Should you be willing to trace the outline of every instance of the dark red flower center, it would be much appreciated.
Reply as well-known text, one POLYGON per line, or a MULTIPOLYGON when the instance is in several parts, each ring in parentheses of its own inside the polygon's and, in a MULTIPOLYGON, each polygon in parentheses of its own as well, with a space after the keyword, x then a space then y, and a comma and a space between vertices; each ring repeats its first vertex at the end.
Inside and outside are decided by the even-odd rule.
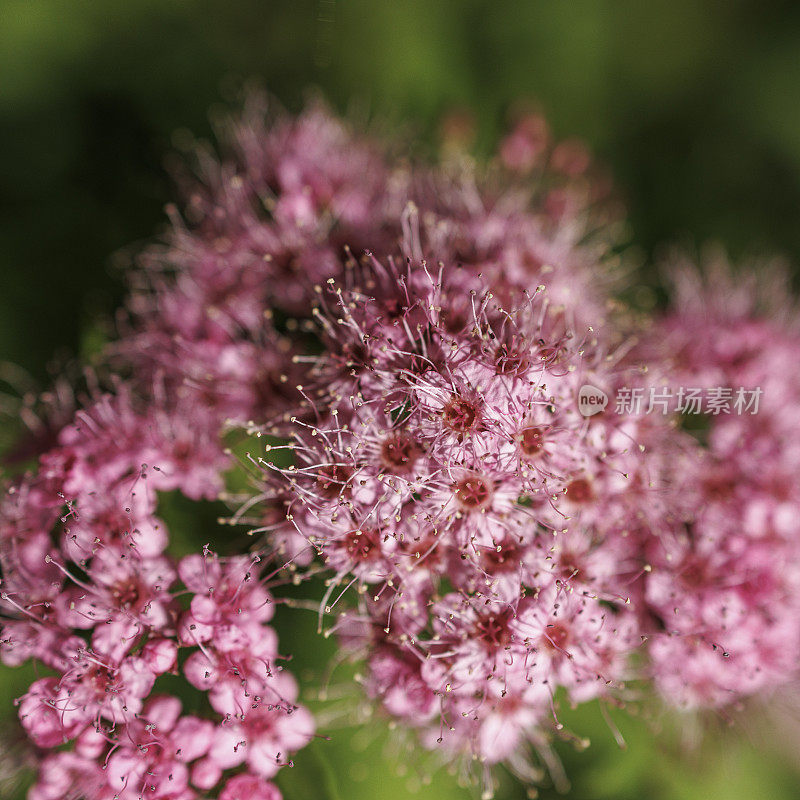
POLYGON ((139 603, 143 593, 141 583, 133 577, 119 582, 111 588, 111 595, 117 608, 122 609, 128 609, 135 608, 139 603))
POLYGON ((561 579, 566 581, 575 578, 581 573, 580 560, 575 554, 564 551, 560 556, 558 564, 557 574, 561 579))
POLYGON ((723 471, 717 470, 710 473, 703 481, 703 487, 706 494, 710 499, 723 500, 729 499, 734 493, 736 486, 736 480, 732 475, 724 473, 723 471))
POLYGON ((540 454, 543 450, 545 429, 541 427, 532 426, 522 430, 519 436, 519 442, 522 452, 529 457, 534 457, 540 454))
POLYGON ((443 308, 440 314, 440 319, 443 326, 448 333, 453 334, 457 334, 463 331, 467 326, 469 319, 466 308, 453 306, 448 308, 443 308))
POLYGON ((89 687, 90 691, 103 703, 107 696, 113 692, 115 688, 115 681, 110 670, 101 666, 93 666, 79 678, 82 685, 89 687))
POLYGON ((516 375, 525 372, 530 365, 528 350, 513 343, 503 343, 498 346, 495 355, 495 366, 497 374, 512 375, 516 375))
POLYGON ((681 580, 685 586, 695 588, 703 588, 713 584, 712 573, 707 562, 698 557, 688 557, 684 563, 680 572, 680 576, 681 580))
POLYGON ((481 566, 490 574, 514 572, 519 569, 522 558, 522 554, 516 543, 508 541, 502 544, 499 548, 495 547, 491 547, 486 549, 481 552, 481 566))
POLYGON ((439 546, 439 537, 433 530, 428 532, 415 538, 411 537, 405 538, 401 544, 402 550, 415 558, 424 558, 427 565, 430 566, 439 560, 441 553, 439 546))
POLYGON ((470 510, 485 507, 490 501, 492 494, 492 487, 489 481, 482 476, 478 475, 471 475, 458 482, 455 486, 455 492, 457 496, 459 504, 464 508, 470 510))
POLYGON ((477 621, 474 633, 476 639, 489 649, 495 649, 503 647, 510 643, 512 636, 510 628, 510 624, 514 616, 513 612, 509 609, 497 615, 487 615, 482 617, 477 621))
POLYGON ((318 491, 327 499, 334 499, 349 492, 350 487, 349 482, 352 476, 352 469, 347 466, 339 464, 329 464, 320 468, 317 475, 316 483, 318 491))
POLYGON ((569 636, 569 631, 562 625, 558 623, 551 623, 546 626, 545 633, 542 639, 544 645, 553 650, 564 650, 568 642, 569 636))
POLYGON ((443 417, 446 424, 453 430, 459 432, 465 432, 476 427, 480 416, 480 412, 478 404, 455 394, 445 406, 443 412, 443 417))
POLYGON ((395 472, 407 472, 411 470, 422 451, 422 449, 415 439, 405 432, 396 432, 387 437, 382 444, 381 453, 381 460, 384 466, 395 472))
POLYGON ((361 530, 359 529, 348 532, 345 537, 345 547, 348 555, 355 561, 369 561, 374 559, 380 555, 379 538, 377 531, 361 530))
POLYGON ((173 456, 176 462, 182 464, 187 462, 192 454, 193 450, 192 442, 185 440, 179 440, 174 444, 173 451, 173 456))
POLYGON ((563 350, 562 346, 547 343, 540 339, 539 346, 539 359, 547 366, 551 366, 560 360, 563 350))
POLYGON ((341 354, 345 367, 349 370, 351 374, 357 374, 366 370, 371 361, 371 356, 369 350, 365 344, 361 342, 346 342, 341 349, 341 354))
POLYGON ((566 489, 566 496, 572 501, 578 503, 586 503, 590 501, 594 498, 594 492, 591 483, 586 478, 577 478, 570 483, 566 489))

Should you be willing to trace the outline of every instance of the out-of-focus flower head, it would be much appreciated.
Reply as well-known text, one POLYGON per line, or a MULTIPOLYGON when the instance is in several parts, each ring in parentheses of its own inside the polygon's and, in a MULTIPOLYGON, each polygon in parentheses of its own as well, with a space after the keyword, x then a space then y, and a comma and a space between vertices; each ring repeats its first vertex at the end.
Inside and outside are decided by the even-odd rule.
POLYGON ((297 401, 292 389, 303 377, 293 357, 314 300, 314 287, 330 278, 346 281, 352 264, 368 250, 383 259, 396 253, 402 239, 406 255, 419 260, 422 246, 450 264, 461 266, 472 281, 483 271, 498 296, 547 283, 552 305, 584 326, 605 319, 617 266, 598 209, 604 208, 602 182, 590 177, 585 156, 582 169, 570 168, 564 144, 552 147, 536 173, 492 173, 464 160, 457 167, 421 164, 390 158, 390 148, 339 119, 317 99, 295 118, 277 109, 263 94, 249 94, 240 117, 219 124, 220 156, 205 147, 195 148, 189 166, 180 166, 180 182, 185 199, 182 213, 173 207, 165 241, 142 254, 130 302, 134 325, 119 346, 138 378, 159 374, 202 392, 222 417, 241 422, 265 422, 281 402, 289 409, 297 401), (558 193, 565 202, 554 217, 552 200, 558 193))
POLYGON ((675 474, 674 493, 684 499, 682 514, 672 534, 652 541, 648 555, 654 570, 647 576, 646 599, 661 629, 651 637, 649 647, 655 679, 666 701, 685 708, 728 707, 757 692, 777 689, 793 678, 800 653, 800 631, 795 623, 800 613, 800 494, 796 478, 800 457, 800 420, 795 399, 800 386, 796 370, 786 367, 800 356, 800 332, 790 305, 787 279, 778 264, 735 271, 718 251, 706 261, 702 273, 684 257, 674 262, 669 273, 676 289, 673 307, 656 321, 642 345, 645 359, 660 363, 671 385, 727 392, 727 411, 703 415, 703 443, 675 474), (736 407, 738 393, 747 392, 747 406, 736 407))

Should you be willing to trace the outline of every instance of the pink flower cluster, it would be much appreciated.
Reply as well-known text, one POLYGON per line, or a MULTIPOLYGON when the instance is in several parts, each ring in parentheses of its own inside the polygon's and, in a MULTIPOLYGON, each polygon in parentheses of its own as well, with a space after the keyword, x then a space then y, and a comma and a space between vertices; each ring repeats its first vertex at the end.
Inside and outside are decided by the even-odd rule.
POLYGON ((188 202, 183 217, 174 209, 170 210, 172 225, 163 244, 144 251, 134 279, 129 305, 133 323, 117 346, 125 364, 133 367, 136 381, 166 380, 170 390, 199 394, 220 421, 266 420, 283 407, 291 407, 298 371, 291 359, 300 327, 297 319, 285 320, 286 315, 308 316, 314 283, 341 270, 340 259, 348 246, 358 252, 370 242, 377 246, 393 240, 382 219, 390 201, 381 193, 389 172, 378 146, 358 138, 317 104, 296 119, 281 115, 267 129, 263 97, 254 94, 249 100, 240 123, 227 125, 220 133, 229 155, 222 163, 198 148, 193 170, 180 175, 188 202))
POLYGON ((704 447, 692 450, 675 477, 674 492, 683 499, 682 517, 670 535, 654 540, 648 552, 653 568, 646 585, 646 605, 665 632, 651 640, 650 654, 658 687, 669 702, 688 708, 725 706, 755 692, 780 687, 796 676, 800 652, 800 519, 800 420, 797 403, 800 381, 792 366, 800 353, 800 333, 786 299, 791 296, 783 273, 773 265, 764 265, 760 273, 736 274, 718 253, 705 266, 705 278, 685 262, 674 265, 675 308, 655 322, 643 345, 649 358, 658 358, 672 384, 705 389, 713 386, 758 387, 764 392, 756 415, 709 415, 704 447))
POLYGON ((241 555, 223 559, 208 550, 176 560, 165 554, 169 534, 158 515, 158 492, 177 490, 192 498, 214 497, 222 485, 222 471, 229 465, 213 425, 202 423, 207 409, 183 399, 167 403, 157 390, 146 405, 121 386, 115 395, 98 395, 61 430, 56 446, 39 456, 38 471, 9 485, 0 506, 0 542, 2 631, 0 657, 12 667, 32 658, 47 668, 47 676, 34 681, 19 703, 19 718, 33 743, 44 753, 30 800, 56 800, 79 795, 90 800, 134 800, 145 797, 191 800, 220 785, 222 800, 280 798, 270 780, 293 751, 305 745, 314 731, 310 714, 296 703, 298 691, 294 680, 281 667, 275 633, 269 626, 275 603, 265 586, 260 556, 241 555), (185 713, 163 676, 176 676, 207 695, 199 715, 185 713), (245 771, 230 772, 244 763, 245 771))
POLYGON ((436 170, 390 160, 388 148, 375 139, 360 136, 315 101, 297 118, 270 112, 262 95, 248 97, 241 119, 220 126, 223 160, 198 147, 192 163, 179 176, 187 202, 183 215, 170 209, 171 227, 163 243, 144 252, 134 279, 129 304, 133 322, 117 346, 125 364, 134 368, 137 381, 158 379, 202 395, 224 420, 263 422, 298 402, 293 387, 305 378, 292 356, 306 344, 303 337, 315 298, 315 287, 330 278, 345 276, 366 251, 385 255, 396 253, 405 234, 406 254, 420 259, 423 244, 439 258, 464 265, 472 275, 483 270, 500 291, 519 291, 547 280, 551 301, 565 314, 582 313, 595 324, 604 317, 616 266, 608 248, 605 230, 607 186, 587 178, 588 162, 570 149, 551 145, 539 116, 535 158, 514 161, 479 188, 474 170, 459 164, 436 170))
POLYGON ((52 670, 20 700, 20 720, 44 756, 32 800, 62 797, 65 786, 79 786, 89 798, 192 798, 219 791, 220 800, 278 798, 271 777, 313 733, 293 679, 280 667, 266 576, 267 552, 298 578, 325 569, 329 581, 319 612, 346 651, 363 659, 365 693, 429 747, 480 761, 489 787, 491 766, 502 761, 529 778, 531 749, 550 762, 549 742, 560 729, 558 702, 630 697, 631 681, 652 678, 667 704, 682 708, 720 708, 793 679, 800 649, 800 532, 798 380, 787 367, 800 354, 800 333, 772 307, 760 311, 747 280, 717 269, 705 285, 694 268, 679 270, 675 307, 651 321, 626 312, 614 294, 624 286, 613 249, 616 215, 610 189, 575 142, 555 143, 539 115, 524 115, 484 169, 452 149, 440 165, 423 165, 393 153, 398 144, 359 134, 314 102, 298 117, 272 113, 261 96, 251 96, 240 120, 223 125, 221 159, 201 146, 180 178, 187 201, 161 244, 148 248, 134 274, 121 337, 107 351, 112 393, 95 392, 70 423, 62 408, 24 452, 38 455, 37 469, 11 484, 0 512, 2 658, 11 665, 33 658, 52 670), (265 534, 264 552, 221 558, 209 551, 174 560, 156 492, 178 490, 191 499, 216 498, 232 465, 223 441, 233 429, 254 434, 250 458, 261 470, 233 519, 265 534), (580 391, 662 386, 762 388, 760 414, 713 416, 695 436, 667 415, 581 414, 580 391), (174 673, 206 695, 204 710, 186 715, 163 677, 174 673))
MULTIPOLYGON (((537 290, 517 308, 504 308, 487 292, 470 289, 467 277, 440 268, 433 276, 424 264, 398 271, 374 261, 347 290, 332 284, 320 303, 325 347, 301 391, 308 400, 294 426, 291 465, 279 467, 269 454, 284 448, 267 445, 265 499, 275 499, 274 487, 288 485, 285 521, 273 531, 292 555, 317 551, 332 572, 325 610, 331 613, 343 588, 355 581, 362 590, 357 609, 343 611, 335 627, 351 645, 359 645, 369 664, 367 690, 397 716, 421 730, 428 744, 444 743, 493 764, 510 757, 553 717, 554 694, 563 687, 574 702, 605 695, 629 675, 626 656, 640 644, 635 608, 627 595, 641 570, 635 534, 645 502, 656 505, 640 443, 641 421, 608 415, 588 421, 579 413, 576 398, 582 384, 607 385, 631 379, 594 333, 565 330, 563 313, 551 311, 546 289, 537 290), (371 284, 381 289, 378 299, 360 287, 371 284)), ((282 425, 264 432, 280 436, 282 425)))

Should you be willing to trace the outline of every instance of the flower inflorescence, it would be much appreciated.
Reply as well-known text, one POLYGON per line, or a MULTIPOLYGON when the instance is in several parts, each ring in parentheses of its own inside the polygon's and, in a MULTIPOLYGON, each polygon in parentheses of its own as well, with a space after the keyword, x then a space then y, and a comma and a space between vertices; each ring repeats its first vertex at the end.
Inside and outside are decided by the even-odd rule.
POLYGON ((160 797, 185 800, 216 792, 221 800, 280 798, 272 778, 313 735, 314 724, 278 652, 270 577, 290 569, 296 582, 323 570, 328 580, 319 620, 345 652, 362 659, 365 694, 432 749, 483 763, 486 787, 498 761, 533 779, 532 749, 552 768, 551 739, 562 735, 559 704, 632 697, 650 677, 666 703, 683 709, 723 708, 792 680, 800 651, 800 551, 796 377, 788 370, 800 347, 790 315, 725 266, 711 265, 707 284, 695 268, 677 267, 676 305, 652 319, 641 319, 616 298, 624 277, 615 253, 617 212, 607 183, 576 143, 554 143, 541 116, 524 115, 483 169, 451 143, 440 165, 396 157, 397 144, 358 133, 315 101, 297 118, 271 111, 262 96, 251 95, 240 118, 221 127, 222 158, 199 146, 178 178, 186 200, 162 242, 145 250, 132 276, 127 315, 84 399, 62 387, 23 411, 32 435, 11 455, 34 460, 32 469, 9 483, 0 511, 2 659, 13 666, 33 658, 49 670, 19 701, 20 721, 42 756, 32 800, 160 797), (264 544, 224 558, 207 546, 176 559, 159 507, 159 493, 177 491, 195 501, 221 497, 234 462, 225 442, 244 431, 253 436, 248 461, 253 486, 230 519, 263 535, 264 544), (758 388, 759 414, 706 414, 700 434, 676 413, 620 414, 602 402, 587 415, 580 397, 649 396, 676 386, 758 388), (185 714, 175 679, 202 692, 202 709, 185 714))

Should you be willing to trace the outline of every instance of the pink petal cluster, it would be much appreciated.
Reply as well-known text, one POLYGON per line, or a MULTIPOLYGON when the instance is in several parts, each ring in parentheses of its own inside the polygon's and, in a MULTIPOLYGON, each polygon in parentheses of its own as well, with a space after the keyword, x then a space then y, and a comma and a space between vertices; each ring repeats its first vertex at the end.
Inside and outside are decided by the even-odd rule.
POLYGON ((649 644, 653 671, 659 689, 669 702, 687 708, 727 706, 750 694, 783 686, 796 676, 800 650, 800 491, 797 476, 800 465, 800 421, 796 400, 800 379, 792 366, 800 353, 800 330, 793 321, 786 278, 774 267, 737 275, 719 254, 705 265, 704 277, 692 266, 681 262, 672 268, 676 296, 673 309, 657 321, 643 344, 649 358, 659 360, 672 385, 705 389, 719 387, 761 389, 758 413, 707 415, 704 447, 696 447, 675 477, 673 491, 684 500, 682 516, 672 533, 652 542, 648 554, 654 570, 646 579, 646 602, 660 629, 649 644))
MULTIPOLYGON (((332 614, 349 586, 358 585, 358 606, 342 611, 332 629, 367 659, 366 688, 390 713, 421 731, 423 742, 476 756, 487 765, 516 757, 524 746, 558 725, 553 704, 560 689, 577 703, 623 688, 631 672, 627 657, 641 645, 638 604, 630 601, 642 571, 639 530, 661 505, 641 442, 656 435, 642 419, 607 414, 585 419, 576 402, 582 385, 611 388, 638 375, 616 364, 622 355, 609 348, 604 331, 567 329, 560 303, 553 312, 545 286, 520 297, 519 307, 503 307, 484 284, 443 265, 432 274, 424 262, 404 269, 375 261, 351 274, 346 289, 331 281, 320 293, 319 317, 325 346, 300 390, 306 399, 289 426, 289 445, 266 445, 264 499, 269 509, 283 506, 285 522, 273 515, 272 532, 292 557, 317 552, 332 573, 323 611, 332 614), (288 448, 294 460, 286 467, 277 458, 288 448)), ((287 426, 281 422, 260 433, 287 436, 287 426)))
POLYGON ((60 388, 44 401, 42 422, 25 406, 33 435, 15 456, 37 459, 36 469, 11 483, 0 508, 2 659, 12 666, 34 658, 50 670, 19 701, 20 720, 43 756, 31 800, 53 800, 79 790, 86 798, 280 799, 271 778, 314 731, 293 679, 281 666, 271 618, 275 606, 262 565, 274 555, 299 578, 325 569, 328 587, 319 611, 346 651, 363 659, 365 693, 430 747, 483 763, 487 787, 497 761, 531 778, 530 750, 552 763, 549 742, 560 731, 559 702, 628 697, 631 680, 652 677, 666 702, 682 708, 720 708, 792 680, 800 654, 800 447, 796 371, 800 333, 774 298, 760 309, 754 280, 711 265, 705 283, 692 266, 677 270, 675 305, 665 314, 643 322, 614 298, 622 279, 614 253, 616 212, 610 189, 579 143, 555 142, 539 114, 523 114, 488 165, 479 168, 454 144, 439 164, 419 164, 394 143, 361 134, 316 102, 294 118, 252 94, 240 119, 222 124, 220 157, 200 146, 179 176, 185 205, 169 209, 171 228, 138 259, 119 340, 108 346, 103 371, 117 374, 81 404, 60 388), (260 469, 234 520, 266 535, 265 552, 221 558, 209 550, 177 560, 169 555, 169 533, 158 517, 158 492, 177 491, 194 500, 218 498, 234 463, 223 443, 232 430, 255 434, 250 460, 260 469), (759 414, 707 415, 700 437, 683 430, 676 415, 615 413, 613 397, 625 387, 761 388, 759 414), (188 715, 167 687, 174 674, 204 694, 204 710, 188 715), (586 388, 613 398, 605 411, 585 417, 578 400, 586 388))
POLYGON ((377 143, 358 136, 316 102, 297 118, 269 112, 273 124, 267 126, 265 98, 252 95, 240 121, 227 123, 221 131, 224 153, 222 160, 199 148, 192 169, 180 175, 186 202, 183 213, 170 209, 171 226, 163 243, 142 253, 129 300, 133 326, 118 346, 125 363, 134 367, 137 379, 166 378, 171 388, 202 395, 219 419, 239 422, 270 419, 297 382, 292 357, 299 323, 282 319, 286 314, 308 316, 315 283, 337 273, 347 247, 359 253, 369 242, 372 247, 392 243, 393 236, 383 218, 391 201, 383 190, 390 178, 388 166, 377 143))
POLYGON ((187 396, 168 403, 157 389, 146 403, 121 386, 116 394, 99 395, 58 434, 56 445, 40 456, 37 471, 10 484, 0 505, 1 625, 0 658, 12 667, 32 658, 47 668, 49 675, 35 681, 18 703, 19 721, 43 756, 30 800, 54 800, 79 794, 89 800, 132 800, 153 796, 178 800, 191 800, 220 785, 223 796, 279 797, 269 780, 313 734, 310 713, 297 704, 297 686, 281 665, 275 633, 269 625, 275 604, 265 585, 259 556, 244 555, 221 559, 209 551, 175 560, 165 553, 169 535, 158 515, 158 492, 179 490, 191 498, 215 497, 222 485, 222 471, 229 465, 218 437, 219 420, 203 421, 209 410, 187 396), (206 693, 206 707, 200 716, 183 713, 181 701, 160 685, 169 674, 206 693), (235 775, 229 771, 242 764, 247 772, 235 775))
POLYGON ((587 158, 566 159, 564 146, 547 142, 527 170, 506 167, 500 158, 493 177, 476 178, 475 169, 456 165, 440 168, 421 167, 389 156, 389 147, 338 120, 317 100, 296 118, 272 109, 264 96, 251 93, 240 118, 220 125, 221 158, 199 147, 190 166, 179 171, 186 207, 169 211, 172 224, 163 243, 142 253, 129 301, 133 325, 117 346, 127 366, 133 366, 138 381, 166 380, 169 386, 201 393, 223 420, 265 422, 282 408, 292 409, 297 400, 293 387, 304 378, 292 356, 301 350, 318 283, 345 276, 366 250, 385 256, 395 253, 404 238, 406 254, 419 258, 423 247, 474 276, 480 269, 490 276, 498 291, 534 287, 546 279, 554 307, 597 324, 605 315, 616 268, 604 222, 608 219, 607 184, 590 178, 587 158))

